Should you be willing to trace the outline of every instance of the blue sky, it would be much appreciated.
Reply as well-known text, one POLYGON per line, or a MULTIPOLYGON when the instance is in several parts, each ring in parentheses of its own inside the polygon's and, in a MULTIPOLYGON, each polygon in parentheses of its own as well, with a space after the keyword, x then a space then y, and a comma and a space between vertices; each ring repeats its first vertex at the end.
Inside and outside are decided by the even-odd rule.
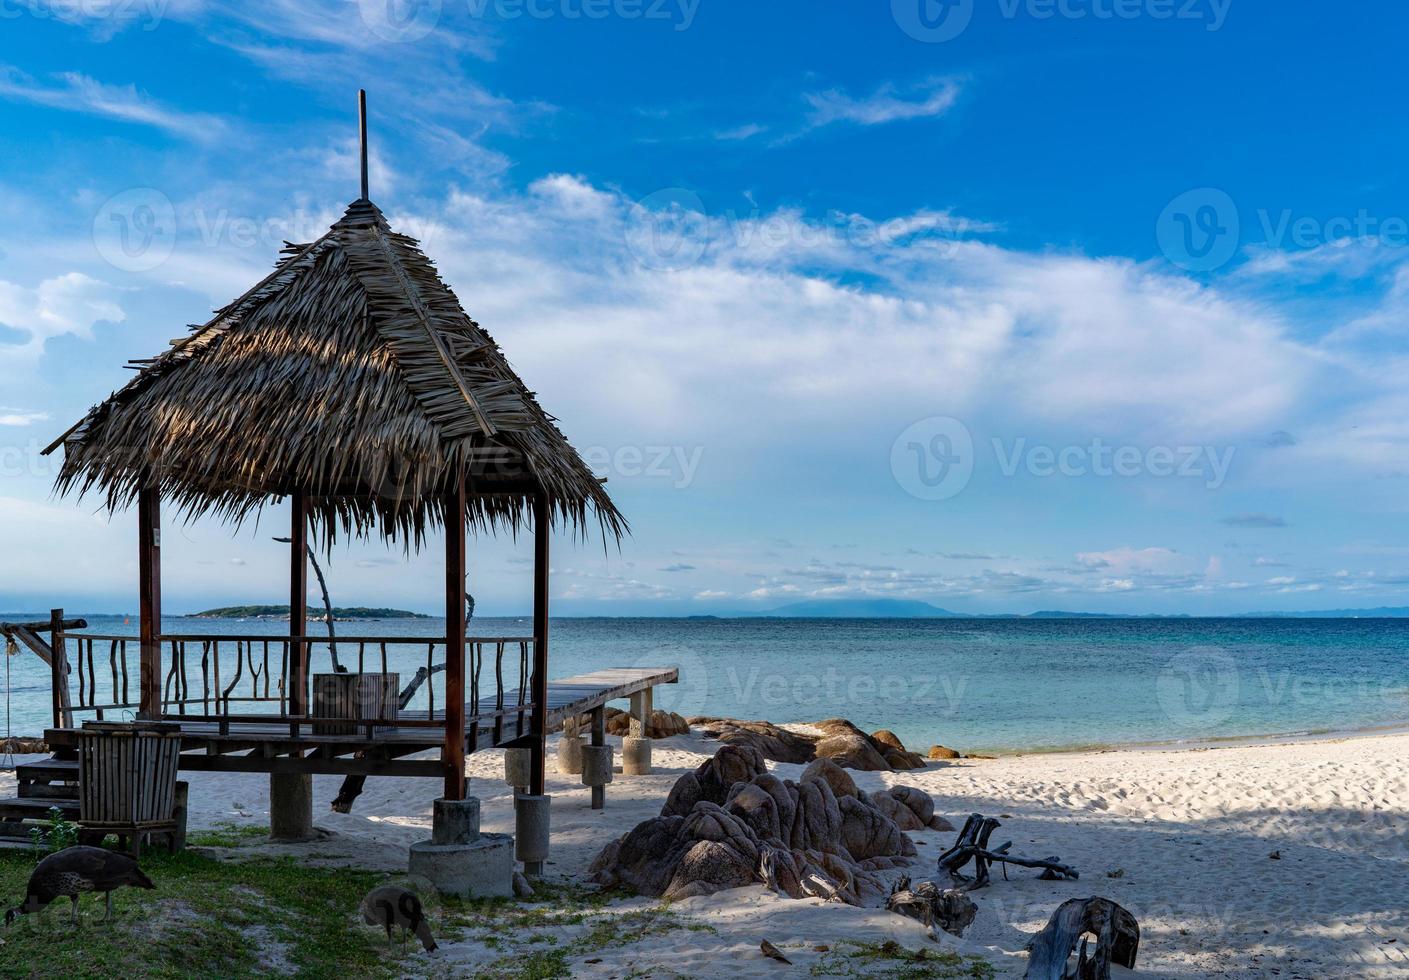
MULTIPOLYGON (((1102 610, 1206 613, 1409 604, 1409 538, 1402 530, 1409 462, 1403 331, 1409 292, 1406 128, 1394 123, 1405 93, 1400 8, 1214 0, 1027 0, 725 3, 696 0, 482 0, 232 3, 215 0, 0 0, 0 521, 9 548, 0 570, 0 608, 126 610, 135 607, 134 517, 49 495, 54 464, 35 452, 125 378, 124 360, 151 355, 267 272, 283 240, 310 241, 356 196, 355 89, 370 89, 373 198, 438 261, 443 274, 608 482, 636 531, 618 553, 595 540, 555 544, 555 609, 565 614, 668 614, 760 609, 815 597, 917 597, 958 611, 1102 610)), ((167 609, 281 598, 283 511, 272 504, 259 527, 184 526, 165 536, 167 609)), ((438 543, 409 561, 375 543, 338 547, 328 564, 336 601, 437 609, 438 543)), ((526 542, 475 541, 472 588, 486 613, 527 609, 526 542)))

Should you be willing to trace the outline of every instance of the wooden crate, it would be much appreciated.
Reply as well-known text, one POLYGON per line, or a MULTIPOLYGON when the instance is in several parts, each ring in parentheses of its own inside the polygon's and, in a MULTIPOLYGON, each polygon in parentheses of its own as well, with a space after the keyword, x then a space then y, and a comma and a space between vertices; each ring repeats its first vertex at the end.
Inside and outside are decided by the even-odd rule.
POLYGON ((79 823, 86 828, 134 831, 171 827, 175 804, 175 790, 181 742, 179 726, 173 723, 145 722, 124 723, 86 722, 79 734, 79 823))
MULTIPOLYGON (((338 721, 314 721, 313 728, 314 734, 357 734, 366 732, 366 727, 348 719, 395 719, 399 717, 399 700, 400 692, 399 673, 340 673, 314 674, 312 680, 312 713, 315 718, 343 719, 338 721)), ((374 733, 392 730, 396 726, 380 725, 374 728, 374 733)))

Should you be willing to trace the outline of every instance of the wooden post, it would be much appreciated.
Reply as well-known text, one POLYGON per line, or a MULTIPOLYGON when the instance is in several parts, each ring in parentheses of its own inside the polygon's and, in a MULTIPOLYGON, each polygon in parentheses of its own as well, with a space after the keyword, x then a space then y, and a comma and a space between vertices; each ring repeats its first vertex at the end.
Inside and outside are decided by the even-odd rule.
MULTIPOLYGON (((601 747, 606 745, 605 707, 600 705, 590 711, 591 746, 601 747)), ((591 804, 591 809, 600 810, 604 808, 605 802, 605 783, 590 786, 591 804)), ((611 767, 607 766, 606 774, 610 777, 611 767)))
POLYGON ((444 511, 446 543, 446 639, 445 734, 442 757, 445 773, 444 800, 464 800, 466 792, 464 772, 465 758, 465 658, 466 608, 465 588, 466 566, 466 490, 462 475, 455 489, 446 496, 444 511))
MULTIPOLYGON (((307 632, 307 539, 308 512, 307 499, 304 491, 298 490, 290 494, 291 510, 290 559, 290 611, 289 634, 291 638, 305 636, 307 632)), ((291 715, 308 715, 308 688, 309 648, 304 641, 291 639, 290 644, 288 701, 291 715)))
POLYGON ((52 705, 53 727, 59 728, 72 726, 71 712, 65 712, 68 679, 67 675, 66 642, 63 635, 63 609, 51 609, 50 632, 51 699, 52 705))
POLYGON ((545 493, 540 492, 534 496, 534 582, 533 619, 534 657, 531 683, 533 708, 532 723, 532 753, 530 794, 542 796, 545 791, 547 716, 549 605, 549 541, 551 530, 551 516, 550 501, 545 493))
POLYGON ((155 485, 140 489, 138 503, 139 538, 139 615, 140 657, 140 692, 139 717, 148 720, 160 719, 162 713, 161 666, 161 568, 160 491, 155 485))

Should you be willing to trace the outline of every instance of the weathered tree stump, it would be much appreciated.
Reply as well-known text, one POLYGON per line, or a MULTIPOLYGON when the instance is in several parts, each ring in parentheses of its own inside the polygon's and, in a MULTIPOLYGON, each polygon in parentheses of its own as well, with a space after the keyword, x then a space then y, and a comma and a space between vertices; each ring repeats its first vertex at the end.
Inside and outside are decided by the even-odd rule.
POLYGON ((1029 943, 1029 964, 1025 976, 1026 980, 1110 980, 1110 966, 1112 962, 1130 969, 1134 969, 1140 936, 1139 924, 1132 914, 1114 902, 1100 897, 1067 900, 1054 912, 1048 923, 1029 943), (1080 941, 1080 948, 1074 970, 1068 968, 1068 959, 1080 941), (1094 954, 1088 956, 1088 934, 1097 938, 1094 954))
POLYGON ((919 920, 927 929, 932 939, 936 939, 935 926, 957 937, 962 937, 964 932, 976 917, 977 907, 964 891, 957 889, 942 889, 933 881, 923 881, 912 887, 909 876, 905 875, 897 882, 886 902, 887 910, 919 920))

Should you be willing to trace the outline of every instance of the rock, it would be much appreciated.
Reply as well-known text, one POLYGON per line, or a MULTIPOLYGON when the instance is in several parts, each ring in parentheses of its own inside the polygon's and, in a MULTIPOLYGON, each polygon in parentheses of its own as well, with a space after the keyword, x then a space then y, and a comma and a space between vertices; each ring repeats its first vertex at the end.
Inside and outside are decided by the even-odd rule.
POLYGON ((928 752, 928 758, 932 760, 950 760, 963 758, 958 751, 937 744, 931 746, 928 752))
POLYGON ((692 772, 680 777, 672 788, 662 809, 662 816, 689 814, 699 802, 706 801, 718 806, 725 802, 732 787, 737 783, 750 781, 756 776, 766 773, 766 762, 758 750, 746 745, 725 745, 692 772))
POLYGON ((882 729, 872 733, 871 737, 872 741, 883 751, 887 748, 894 749, 904 752, 907 750, 896 734, 886 729, 882 729))
POLYGON ((921 769, 926 768, 925 760, 916 753, 909 752, 897 736, 889 730, 881 729, 870 736, 871 740, 894 770, 903 770, 921 769))
POLYGON ((827 782, 835 796, 858 796, 858 790, 852 777, 843 769, 830 759, 823 758, 815 760, 806 767, 800 777, 798 782, 805 783, 820 779, 827 782))
POLYGON ((934 814, 934 806, 932 798, 922 790, 912 787, 896 785, 881 793, 873 794, 870 799, 873 805, 892 819, 902 831, 923 830, 929 827, 934 814))
POLYGON ((867 735, 849 722, 839 719, 833 719, 816 724, 825 734, 816 744, 814 750, 817 758, 826 758, 843 767, 863 771, 890 771, 892 766, 867 735))
POLYGON ((844 797, 836 801, 841 814, 841 845, 857 861, 880 857, 911 857, 917 854, 914 845, 889 816, 866 801, 849 797, 844 797))
POLYGON ((941 832, 953 832, 957 830, 955 826, 945 818, 937 814, 930 818, 928 825, 929 829, 941 832))
POLYGON ((700 729, 705 736, 730 745, 746 745, 756 749, 769 761, 805 765, 816 759, 828 759, 841 767, 864 771, 907 771, 927 767, 924 758, 907 750, 895 734, 885 728, 871 736, 845 719, 830 719, 814 724, 822 732, 821 736, 795 732, 767 722, 695 716, 688 719, 688 725, 700 729))
MULTIPOLYGON (((686 719, 677 713, 657 709, 652 711, 650 721, 644 736, 655 740, 688 733, 691 729, 686 719)), ((612 708, 606 708, 606 729, 608 734, 619 736, 629 735, 632 716, 627 712, 612 708)))
POLYGON ((526 899, 534 896, 534 888, 525 875, 519 872, 514 872, 512 880, 512 886, 514 895, 522 899, 526 899))
POLYGON ((688 721, 689 726, 701 728, 704 735, 729 745, 747 745, 757 750, 769 761, 793 764, 807 764, 815 758, 816 737, 800 734, 763 721, 748 721, 703 717, 691 717, 688 721))
POLYGON ((673 900, 758 883, 791 897, 817 896, 858 905, 883 899, 887 891, 878 871, 905 865, 917 854, 913 843, 881 806, 888 807, 914 821, 917 813, 933 812, 933 802, 919 790, 897 786, 902 795, 877 794, 886 801, 878 805, 856 790, 849 776, 830 761, 812 766, 798 784, 769 773, 760 753, 748 745, 724 745, 711 758, 676 782, 659 817, 647 820, 604 849, 590 866, 594 879, 605 886, 623 885, 641 894, 673 900))

